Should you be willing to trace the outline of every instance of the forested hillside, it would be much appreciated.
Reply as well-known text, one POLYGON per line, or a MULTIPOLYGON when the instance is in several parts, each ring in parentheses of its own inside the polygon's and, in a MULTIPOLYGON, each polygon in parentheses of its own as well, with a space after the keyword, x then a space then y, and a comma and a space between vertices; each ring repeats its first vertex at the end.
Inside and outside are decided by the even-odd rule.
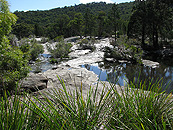
MULTIPOLYGON (((107 4, 104 2, 97 3, 93 2, 93 3, 86 4, 82 4, 68 7, 58 8, 42 11, 39 10, 35 11, 20 12, 16 11, 14 13, 18 18, 17 23, 13 28, 13 32, 18 38, 27 37, 30 35, 43 36, 49 37, 50 39, 54 38, 59 35, 64 35, 62 36, 67 37, 77 35, 92 35, 97 36, 95 35, 106 36, 111 35, 115 31, 112 27, 112 19, 111 21, 112 10, 113 4, 107 4)), ((116 5, 118 15, 117 16, 117 31, 119 31, 119 33, 123 34, 127 32, 127 28, 128 22, 132 13, 132 9, 134 4, 134 2, 129 2, 131 3, 123 3, 116 5)))

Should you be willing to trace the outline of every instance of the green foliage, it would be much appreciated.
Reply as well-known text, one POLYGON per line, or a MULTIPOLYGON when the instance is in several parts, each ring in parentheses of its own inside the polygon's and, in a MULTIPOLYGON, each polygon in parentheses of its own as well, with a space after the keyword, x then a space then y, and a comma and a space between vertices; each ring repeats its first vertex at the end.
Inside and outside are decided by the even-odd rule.
POLYGON ((168 38, 172 30, 172 15, 173 13, 172 8, 173 10, 172 5, 170 1, 164 2, 166 1, 160 0, 155 1, 148 0, 144 1, 136 1, 136 3, 134 7, 134 10, 129 22, 128 29, 128 36, 132 38, 137 38, 141 40, 142 45, 144 48, 145 50, 145 40, 148 39, 149 39, 150 43, 153 47, 152 50, 155 49, 159 49, 159 44, 161 40, 158 39, 161 37, 168 38))
POLYGON ((19 45, 20 43, 20 48, 24 54, 24 58, 25 56, 28 60, 32 60, 35 61, 38 57, 40 53, 41 55, 44 51, 44 50, 43 46, 38 43, 37 42, 35 38, 30 39, 30 40, 26 38, 24 38, 20 40, 19 45))
POLYGON ((90 39, 84 38, 86 39, 82 39, 78 44, 80 45, 79 48, 80 49, 84 50, 89 49, 92 51, 94 51, 96 48, 94 44, 95 43, 95 39, 90 39))
POLYGON ((50 44, 51 43, 47 44, 48 51, 52 54, 51 55, 52 57, 57 58, 64 58, 68 57, 68 53, 69 54, 71 50, 69 49, 73 46, 72 45, 71 43, 66 43, 63 41, 59 41, 61 42, 58 42, 50 44))
POLYGON ((9 9, 8 5, 9 6, 7 1, 5 0, 0 0, 0 42, 1 42, 4 36, 10 33, 11 29, 12 29, 11 27, 14 23, 15 25, 15 23, 17 19, 16 15, 15 15, 11 13, 10 13, 9 9))
POLYGON ((7 39, 3 39, 5 40, 1 42, 0 51, 1 56, 0 57, 0 67, 1 65, 0 74, 0 85, 1 89, 13 90, 15 86, 16 82, 25 77, 29 71, 28 64, 27 65, 28 61, 22 56, 24 55, 22 51, 17 48, 13 47, 12 48, 9 44, 9 41, 7 39))
POLYGON ((118 90, 113 84, 112 87, 114 93, 114 97, 112 101, 114 105, 112 108, 112 113, 110 116, 111 119, 109 123, 109 126, 114 129, 143 129, 152 130, 156 129, 163 130, 171 130, 173 127, 173 107, 172 96, 171 92, 170 94, 165 93, 165 91, 161 91, 160 84, 162 87, 163 83, 160 79, 152 85, 150 84, 148 85, 150 86, 146 86, 145 82, 139 81, 138 80, 139 86, 137 86, 131 82, 131 84, 130 82, 126 88, 125 86, 125 90, 121 89, 118 90))
MULTIPOLYGON (((31 34, 34 34, 34 27, 36 24, 42 29, 40 30, 36 30, 43 32, 45 37, 49 37, 50 39, 54 39, 58 34, 58 36, 62 35, 65 37, 69 37, 79 35, 83 35, 83 34, 91 36, 98 36, 99 28, 99 23, 97 18, 99 13, 97 12, 104 11, 105 13, 105 20, 109 15, 111 7, 112 9, 113 4, 107 4, 104 2, 97 3, 93 2, 93 3, 86 4, 82 4, 68 7, 60 8, 56 8, 51 10, 39 11, 29 11, 25 12, 21 11, 22 12, 16 11, 14 12, 18 17, 17 25, 13 27, 13 33, 19 38, 27 37, 31 34)), ((131 11, 134 2, 129 2, 131 3, 122 3, 117 5, 117 7, 120 11, 120 20, 121 20, 117 26, 117 30, 122 32, 126 31, 128 21, 131 15, 131 11)), ((108 24, 106 20, 104 22, 104 26, 101 31, 103 37, 104 36, 111 36, 112 32, 115 32, 110 23, 109 22, 108 24)))
POLYGON ((15 46, 19 45, 18 44, 17 41, 18 43, 18 38, 15 36, 17 35, 11 34, 8 36, 9 42, 10 40, 10 45, 15 46))
POLYGON ((89 130, 98 129, 133 129, 135 130, 140 129, 155 130, 153 129, 166 130, 173 130, 173 97, 171 93, 167 93, 161 90, 160 84, 162 87, 163 83, 160 79, 152 85, 146 86, 146 83, 142 81, 138 81, 139 85, 137 86, 132 82, 128 83, 126 87, 122 87, 111 83, 107 86, 103 83, 103 87, 100 89, 97 88, 100 86, 94 87, 90 86, 88 92, 86 96, 83 94, 82 83, 80 88, 76 87, 73 91, 65 85, 64 81, 58 77, 61 85, 60 89, 55 88, 50 90, 47 92, 40 93, 39 97, 25 96, 27 95, 19 96, 15 95, 7 99, 7 95, 5 91, 4 97, 0 101, 0 129, 4 130, 8 129, 17 130, 25 129, 29 130, 36 129, 44 129, 48 130, 57 129, 69 129, 73 130, 80 129, 85 129, 89 130))
POLYGON ((73 91, 74 92, 66 90, 68 89, 63 80, 63 79, 58 78, 61 84, 61 89, 53 89, 51 90, 52 94, 48 93, 43 93, 42 96, 46 99, 45 102, 42 100, 35 98, 36 101, 37 99, 37 105, 36 103, 31 101, 31 103, 34 107, 38 108, 37 110, 39 115, 44 119, 44 121, 48 127, 47 129, 84 129, 86 130, 97 129, 101 128, 102 124, 105 123, 106 119, 106 113, 111 109, 108 104, 110 100, 110 91, 106 91, 106 86, 103 87, 101 93, 98 92, 98 86, 95 88, 90 87, 86 99, 84 96, 82 90, 82 84, 80 90, 76 87, 77 88, 73 91), (41 106, 42 107, 37 107, 37 106, 41 106))
POLYGON ((139 41, 135 39, 128 39, 127 36, 120 36, 120 38, 118 38, 116 43, 115 44, 114 39, 111 43, 114 47, 113 49, 109 48, 105 48, 105 52, 104 57, 107 58, 115 58, 117 60, 127 60, 133 63, 139 63, 141 64, 142 63, 141 59, 142 61, 142 56, 143 52, 141 48, 138 44, 139 44, 139 41))
POLYGON ((111 8, 109 18, 110 20, 113 28, 114 28, 115 42, 116 42, 117 37, 117 33, 118 21, 120 17, 119 12, 120 12, 117 5, 115 3, 112 7, 112 10, 111 8))
POLYGON ((52 58, 48 61, 53 64, 55 63, 58 63, 58 60, 54 58, 52 58))
POLYGON ((18 81, 26 76, 29 71, 29 69, 27 63, 28 63, 27 59, 24 58, 23 55, 22 51, 18 49, 18 48, 14 46, 14 47, 11 46, 8 39, 6 37, 10 32, 11 31, 11 27, 16 21, 16 16, 9 11, 8 5, 7 1, 3 0, 0 0, 0 56, 0 68, 1 66, 0 73, 0 88, 1 94, 5 89, 9 90, 13 90, 16 85, 16 81, 18 81))
POLYGON ((40 37, 44 35, 43 28, 38 25, 40 24, 35 24, 34 28, 34 32, 35 36, 36 36, 40 37))
POLYGON ((59 42, 64 40, 64 38, 61 34, 61 36, 58 36, 55 38, 54 39, 55 42, 59 42))
POLYGON ((19 39, 26 37, 28 37, 33 34, 34 34, 34 26, 26 23, 21 22, 23 23, 18 23, 15 25, 13 27, 12 33, 16 35, 19 39))
POLYGON ((36 108, 32 107, 28 101, 26 95, 24 95, 20 96, 16 94, 17 92, 17 90, 14 96, 9 97, 6 95, 8 95, 6 91, 5 92, 4 97, 1 97, 0 102, 0 129, 3 130, 21 130, 25 129, 29 130, 36 129, 42 129, 46 127, 47 126, 43 126, 42 121, 42 120, 39 115, 37 111, 36 113, 36 108), (29 108, 33 110, 31 110, 27 109, 29 108))
POLYGON ((32 43, 30 52, 31 58, 30 56, 31 60, 36 60, 36 57, 37 59, 40 53, 41 55, 44 51, 44 49, 42 45, 36 43, 32 43))

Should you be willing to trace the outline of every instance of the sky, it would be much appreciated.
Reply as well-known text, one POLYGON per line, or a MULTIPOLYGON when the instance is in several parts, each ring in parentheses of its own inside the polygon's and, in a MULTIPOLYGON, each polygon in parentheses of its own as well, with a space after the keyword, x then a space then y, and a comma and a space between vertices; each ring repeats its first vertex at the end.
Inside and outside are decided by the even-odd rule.
POLYGON ((84 4, 94 2, 99 2, 101 1, 109 3, 120 3, 133 1, 135 0, 7 0, 10 6, 10 11, 13 12, 17 10, 20 11, 37 10, 47 10, 60 7, 69 6, 74 6, 75 4, 77 5, 82 3, 84 4))

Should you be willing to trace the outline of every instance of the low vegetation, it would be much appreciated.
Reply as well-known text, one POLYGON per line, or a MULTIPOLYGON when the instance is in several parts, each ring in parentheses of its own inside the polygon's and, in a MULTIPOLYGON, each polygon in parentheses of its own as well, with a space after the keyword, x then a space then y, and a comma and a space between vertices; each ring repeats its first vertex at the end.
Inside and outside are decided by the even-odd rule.
POLYGON ((59 79, 62 85, 62 89, 53 89, 46 93, 40 93, 42 98, 23 95, 21 96, 15 95, 9 98, 8 99, 6 93, 3 99, 1 96, 0 107, 0 129, 4 130, 7 129, 13 129, 17 130, 24 129, 43 129, 47 130, 58 129, 86 129, 90 130, 97 129, 141 129, 152 129, 169 130, 173 129, 173 101, 172 93, 166 93, 165 91, 161 91, 160 85, 163 85, 161 81, 157 81, 156 83, 151 86, 146 86, 146 83, 139 82, 140 86, 137 86, 133 83, 129 83, 127 86, 122 88, 110 83, 109 86, 104 85, 101 92, 98 91, 98 85, 96 88, 90 87, 88 91, 87 96, 83 95, 82 90, 82 84, 79 90, 76 86, 76 90, 72 91, 64 83, 63 79, 59 79), (147 91, 144 89, 148 88, 147 91))
POLYGON ((93 38, 90 39, 89 37, 89 39, 85 38, 86 39, 82 39, 78 44, 79 44, 79 49, 83 50, 90 49, 92 51, 94 51, 96 48, 94 44, 96 43, 96 40, 93 38))
POLYGON ((48 51, 50 52, 52 57, 55 58, 62 58, 60 59, 64 58, 67 58, 69 53, 71 52, 70 47, 71 49, 72 45, 71 43, 65 43, 62 39, 61 41, 53 43, 51 43, 47 44, 48 51))
POLYGON ((111 44, 115 47, 113 48, 106 47, 105 50, 104 58, 114 58, 116 60, 127 60, 133 63, 142 63, 142 60, 141 62, 143 52, 141 46, 137 43, 139 43, 139 41, 135 39, 128 39, 127 36, 121 36, 117 39, 116 43, 113 39, 111 42, 111 44))

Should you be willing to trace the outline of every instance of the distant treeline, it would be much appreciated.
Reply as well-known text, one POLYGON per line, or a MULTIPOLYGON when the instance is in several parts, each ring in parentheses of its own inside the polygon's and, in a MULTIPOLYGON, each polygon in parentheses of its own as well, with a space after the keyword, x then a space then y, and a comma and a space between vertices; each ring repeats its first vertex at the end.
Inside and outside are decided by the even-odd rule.
MULTIPOLYGON (((107 4, 104 2, 97 3, 93 2, 93 3, 86 4, 82 4, 68 7, 58 8, 42 11, 39 10, 35 11, 31 11, 23 12, 25 11, 18 12, 20 11, 15 11, 14 13, 18 18, 17 23, 13 28, 13 33, 19 38, 27 37, 30 35, 43 36, 48 37, 52 39, 60 35, 64 35, 62 36, 67 37, 78 35, 108 36, 114 34, 114 28, 112 28, 111 14, 112 10, 113 4, 107 4)), ((122 3, 117 5, 119 17, 117 20, 118 20, 117 30, 121 34, 126 34, 129 20, 132 13, 132 9, 134 4, 134 2, 129 2, 131 3, 122 3)))
POLYGON ((108 37, 114 35, 115 37, 115 42, 118 35, 128 35, 129 38, 133 38, 137 39, 141 41, 143 47, 150 45, 155 48, 152 49, 157 49, 164 44, 170 44, 172 40, 173 32, 173 5, 172 0, 144 0, 135 0, 135 2, 116 4, 106 4, 105 2, 95 3, 83 4, 67 7, 51 9, 52 10, 39 11, 41 10, 35 11, 21 12, 15 11, 14 13, 18 18, 17 24, 13 28, 12 33, 16 35, 19 39, 31 35, 49 37, 51 40, 59 36, 69 37, 78 35, 83 36, 89 36, 108 37))

